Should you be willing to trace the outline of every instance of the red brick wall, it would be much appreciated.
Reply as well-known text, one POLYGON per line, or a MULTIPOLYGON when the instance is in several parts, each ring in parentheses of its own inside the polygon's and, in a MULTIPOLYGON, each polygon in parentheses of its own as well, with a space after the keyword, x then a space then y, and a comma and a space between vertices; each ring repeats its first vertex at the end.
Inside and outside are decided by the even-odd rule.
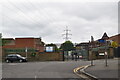
POLYGON ((34 42, 34 38, 16 38, 15 40, 16 48, 26 48, 24 47, 34 48, 35 47, 34 42))
MULTIPOLYGON (((27 48, 25 47, 30 48, 34 48, 40 52, 44 52, 44 44, 43 46, 42 42, 40 38, 17 38, 14 40, 15 44, 11 45, 6 45, 2 47, 5 48, 27 48)), ((12 43, 13 43, 13 42, 12 41, 12 43)))
POLYGON ((15 48, 15 45, 6 45, 1 48, 15 48))
POLYGON ((35 47, 38 51, 39 49, 39 52, 44 52, 44 45, 41 40, 40 38, 35 38, 35 47))
POLYGON ((39 48, 39 52, 44 52, 44 46, 40 46, 39 48))

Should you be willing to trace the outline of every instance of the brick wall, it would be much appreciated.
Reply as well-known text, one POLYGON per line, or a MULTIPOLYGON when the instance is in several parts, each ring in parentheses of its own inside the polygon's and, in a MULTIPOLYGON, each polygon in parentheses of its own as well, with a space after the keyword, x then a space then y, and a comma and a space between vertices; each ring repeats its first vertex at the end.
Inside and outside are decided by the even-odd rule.
POLYGON ((62 57, 61 53, 37 53, 35 57, 29 57, 29 59, 27 60, 32 61, 62 61, 62 57))
POLYGON ((34 42, 34 38, 16 38, 15 40, 15 44, 16 46, 14 47, 19 48, 26 48, 24 47, 34 48, 35 46, 34 42))
MULTIPOLYGON (((38 50, 38 52, 44 52, 44 45, 40 38, 15 38, 14 42, 10 40, 10 43, 7 43, 6 45, 3 46, 3 50, 5 50, 5 49, 13 49, 14 50, 14 49, 26 49, 26 47, 29 49, 31 48, 31 49, 38 50), (15 44, 12 44, 12 43, 15 43, 15 44), (9 44, 12 44, 12 45, 9 45, 9 44), (7 44, 8 44, 8 45, 7 44)), ((9 52, 6 53, 4 51, 3 54, 9 54, 9 52)), ((24 53, 21 53, 23 55, 24 53)), ((7 40, 9 40, 8 38, 7 40)), ((18 53, 20 53, 19 51, 18 53)), ((30 53, 28 53, 29 55, 30 53)))

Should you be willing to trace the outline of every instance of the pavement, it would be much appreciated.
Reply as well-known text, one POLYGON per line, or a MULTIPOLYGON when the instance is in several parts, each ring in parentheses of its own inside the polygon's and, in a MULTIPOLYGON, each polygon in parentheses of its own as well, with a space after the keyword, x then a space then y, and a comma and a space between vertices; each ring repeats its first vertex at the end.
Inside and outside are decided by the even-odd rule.
POLYGON ((85 72, 90 74, 100 79, 108 79, 108 78, 112 80, 117 79, 118 80, 118 77, 120 80, 119 75, 118 73, 120 70, 118 67, 120 65, 119 63, 118 65, 119 61, 118 59, 109 59, 107 60, 108 64, 107 68, 105 62, 105 60, 104 59, 100 60, 94 60, 94 66, 89 67, 85 69, 85 72))
POLYGON ((2 62, 0 62, 0 80, 1 80, 2 76, 2 62))

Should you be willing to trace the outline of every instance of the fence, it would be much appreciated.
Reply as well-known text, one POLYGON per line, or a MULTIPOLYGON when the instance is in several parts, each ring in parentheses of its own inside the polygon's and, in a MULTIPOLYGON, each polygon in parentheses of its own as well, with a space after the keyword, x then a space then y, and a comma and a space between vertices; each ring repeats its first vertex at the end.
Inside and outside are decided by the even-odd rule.
POLYGON ((120 47, 116 48, 114 48, 114 56, 116 57, 120 57, 120 47))

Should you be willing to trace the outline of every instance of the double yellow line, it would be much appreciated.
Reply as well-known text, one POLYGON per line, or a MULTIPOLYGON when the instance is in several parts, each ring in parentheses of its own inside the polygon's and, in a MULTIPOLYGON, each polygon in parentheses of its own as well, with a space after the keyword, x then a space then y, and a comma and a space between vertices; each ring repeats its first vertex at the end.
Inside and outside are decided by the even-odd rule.
POLYGON ((88 67, 92 65, 85 65, 87 66, 82 66, 74 69, 73 72, 78 76, 84 79, 91 80, 98 80, 98 78, 90 74, 85 72, 84 70, 88 67))
POLYGON ((78 73, 79 70, 84 68, 86 66, 81 66, 79 67, 74 69, 73 72, 80 77, 82 76, 78 73))

